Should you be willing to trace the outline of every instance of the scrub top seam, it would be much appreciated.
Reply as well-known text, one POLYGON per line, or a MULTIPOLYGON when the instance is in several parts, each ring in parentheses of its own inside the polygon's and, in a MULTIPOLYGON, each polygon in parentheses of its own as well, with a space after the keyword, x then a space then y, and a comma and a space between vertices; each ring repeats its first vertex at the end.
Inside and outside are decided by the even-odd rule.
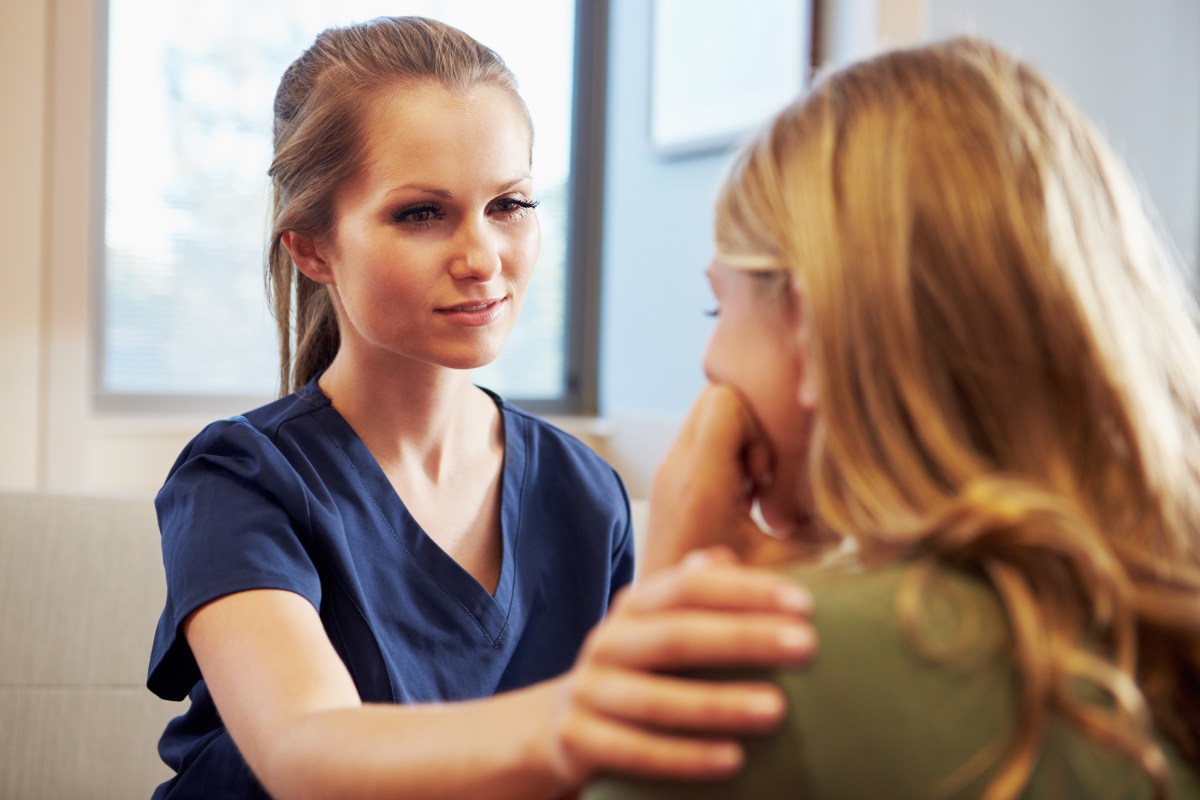
MULTIPOLYGON (((382 659, 386 661, 386 651, 362 607, 336 570, 328 570, 329 576, 371 634, 371 640, 382 659)), ((285 426, 311 414, 336 447, 354 468, 353 463, 331 434, 318 413, 327 406, 321 406, 302 396, 302 399, 310 405, 310 409, 301 415, 297 415, 281 421, 275 427, 269 439, 274 447, 279 450, 277 439, 281 437, 285 426)), ((347 666, 353 676, 359 674, 347 644, 348 640, 337 614, 331 610, 333 623, 346 650, 347 666)), ((313 530, 311 498, 309 492, 302 492, 307 520, 308 539, 315 545, 315 539, 311 534, 313 530)), ((397 692, 389 670, 385 671, 391 696, 396 699, 397 692)), ((310 555, 310 560, 318 576, 318 582, 323 583, 321 576, 322 571, 310 555)), ((322 597, 322 606, 326 601, 322 597)), ((374 503, 373 494, 369 493, 374 503)))
MULTIPOLYGON (((523 466, 517 498, 517 507, 514 519, 515 528, 512 532, 512 558, 509 597, 505 612, 504 623, 495 639, 495 646, 499 646, 509 627, 512 616, 512 606, 518 593, 516 588, 519 584, 517 571, 519 567, 517 556, 522 525, 522 516, 525 505, 524 500, 531 460, 529 456, 532 449, 531 427, 524 423, 521 427, 521 437, 523 445, 523 466)), ((502 419, 507 429, 510 420, 516 423, 515 415, 510 415, 507 408, 500 408, 502 419)), ((510 454, 506 452, 505 459, 509 458, 510 454)), ((503 524, 503 508, 502 510, 502 526, 503 524)), ((500 495, 503 497, 503 488, 500 495)))
MULTIPOLYGON (((379 514, 391 535, 407 554, 417 570, 436 586, 439 590, 465 613, 477 627, 489 646, 495 646, 497 639, 493 638, 473 612, 469 608, 426 569, 396 530, 391 520, 381 507, 377 498, 354 461, 336 438, 331 435, 330 439, 334 447, 338 450, 349 465, 364 491, 379 514)), ((326 423, 318 417, 323 428, 326 423)), ((505 627, 508 622, 506 614, 505 627)))

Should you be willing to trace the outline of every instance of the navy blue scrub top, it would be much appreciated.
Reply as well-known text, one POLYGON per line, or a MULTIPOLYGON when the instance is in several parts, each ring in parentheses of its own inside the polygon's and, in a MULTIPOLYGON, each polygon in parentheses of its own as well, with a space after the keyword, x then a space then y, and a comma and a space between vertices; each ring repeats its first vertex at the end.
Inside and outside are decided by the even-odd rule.
POLYGON ((627 493, 613 469, 578 440, 492 395, 503 417, 505 445, 501 494, 502 565, 494 596, 445 553, 416 523, 357 434, 333 407, 313 379, 304 389, 244 415, 208 425, 180 454, 156 500, 167 581, 167 600, 153 643, 147 686, 156 694, 171 701, 191 697, 189 710, 171 722, 159 743, 160 756, 179 774, 156 792, 156 797, 265 797, 223 727, 180 626, 187 615, 206 602, 233 592, 264 588, 291 590, 312 602, 365 702, 402 703, 475 699, 558 676, 571 666, 587 633, 604 614, 615 592, 633 578, 633 544, 627 493))

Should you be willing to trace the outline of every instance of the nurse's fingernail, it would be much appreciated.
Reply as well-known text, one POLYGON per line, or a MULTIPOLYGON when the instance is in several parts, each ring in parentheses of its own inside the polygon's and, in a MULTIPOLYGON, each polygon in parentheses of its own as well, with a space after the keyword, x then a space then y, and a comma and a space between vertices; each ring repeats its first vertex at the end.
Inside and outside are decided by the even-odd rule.
POLYGON ((783 648, 794 653, 803 653, 811 650, 815 640, 812 628, 806 625, 786 625, 779 630, 778 641, 783 648))
POLYGON ((792 612, 803 613, 811 612, 813 604, 811 594, 803 588, 794 584, 786 584, 777 589, 775 595, 776 602, 781 609, 792 612))
POLYGON ((746 708, 753 717, 774 719, 783 713, 787 703, 779 691, 773 690, 756 691, 748 696, 746 708))

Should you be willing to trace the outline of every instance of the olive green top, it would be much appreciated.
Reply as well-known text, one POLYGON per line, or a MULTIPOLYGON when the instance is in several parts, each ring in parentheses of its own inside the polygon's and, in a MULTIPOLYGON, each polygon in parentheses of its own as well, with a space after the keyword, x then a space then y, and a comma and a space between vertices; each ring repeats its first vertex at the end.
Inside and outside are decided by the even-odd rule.
MULTIPOLYGON (((785 691, 791 713, 776 733, 747 741, 747 767, 733 780, 707 784, 650 782, 612 778, 598 780, 583 792, 584 800, 654 800, 720 798, 956 798, 979 797, 1007 753, 1017 717, 1018 677, 1012 662, 1008 628, 997 596, 985 583, 960 572, 941 568, 924 586, 916 632, 903 631, 897 603, 902 584, 915 575, 907 564, 862 571, 801 566, 788 571, 813 592, 820 645, 816 660, 806 668, 776 671, 769 677, 785 691), (930 648, 943 650, 939 660, 928 655, 930 648)), ((1057 718, 1049 726, 1035 773, 1022 797, 1042 800, 1080 798, 1150 798, 1153 790, 1136 766, 1107 752, 1057 718)), ((1200 799, 1200 780, 1195 766, 1189 770, 1165 744, 1171 768, 1172 798, 1200 799)))

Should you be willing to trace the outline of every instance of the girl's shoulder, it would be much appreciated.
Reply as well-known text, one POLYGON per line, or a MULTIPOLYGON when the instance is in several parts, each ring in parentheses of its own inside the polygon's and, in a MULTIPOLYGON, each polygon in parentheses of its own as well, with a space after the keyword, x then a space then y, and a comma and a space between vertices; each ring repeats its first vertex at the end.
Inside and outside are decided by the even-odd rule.
MULTIPOLYGON (((998 593, 982 575, 930 559, 864 567, 841 563, 795 565, 785 571, 812 591, 820 644, 816 661, 805 669, 779 671, 773 676, 788 696, 790 712, 785 738, 804 753, 814 785, 850 790, 845 796, 883 796, 890 785, 898 796, 978 797, 983 793, 1007 750, 1021 714, 1022 682, 1007 614, 998 593), (862 763, 867 753, 874 766, 862 763)), ((1148 781, 1132 764, 1110 753, 1063 719, 1052 713, 1039 749, 1038 762, 1024 798, 1150 797, 1148 781)), ((1165 745, 1179 797, 1199 797, 1196 778, 1165 745)))

